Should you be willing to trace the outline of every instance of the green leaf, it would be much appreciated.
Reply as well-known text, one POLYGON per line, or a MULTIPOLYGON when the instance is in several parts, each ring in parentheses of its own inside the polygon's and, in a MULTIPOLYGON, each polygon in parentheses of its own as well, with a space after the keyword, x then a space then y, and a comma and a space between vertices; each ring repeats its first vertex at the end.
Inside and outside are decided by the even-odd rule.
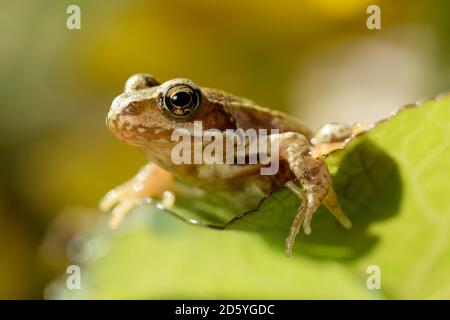
MULTIPOLYGON (((281 189, 262 201, 258 210, 245 213, 226 225, 223 231, 193 226, 182 222, 153 207, 138 207, 118 231, 101 230, 87 238, 82 248, 91 254, 83 261, 84 278, 83 289, 76 297, 107 298, 341 298, 365 299, 376 298, 427 298, 450 299, 450 189, 448 185, 450 178, 450 96, 438 99, 426 101, 420 106, 410 106, 351 141, 344 150, 331 154, 327 160, 340 203, 353 223, 352 230, 343 229, 325 208, 321 208, 313 218, 311 236, 299 234, 294 249, 293 257, 289 259, 284 256, 285 239, 299 203, 298 199, 286 189, 281 189), (378 265, 381 271, 381 290, 369 290, 366 286, 369 265, 378 265), (101 251, 97 247, 99 242, 109 249, 101 251)), ((65 290, 62 284, 55 284, 56 297, 75 297, 74 292, 65 290)), ((230 216, 222 206, 217 205, 217 209, 224 210, 220 218, 210 217, 209 222, 222 223, 230 216)))

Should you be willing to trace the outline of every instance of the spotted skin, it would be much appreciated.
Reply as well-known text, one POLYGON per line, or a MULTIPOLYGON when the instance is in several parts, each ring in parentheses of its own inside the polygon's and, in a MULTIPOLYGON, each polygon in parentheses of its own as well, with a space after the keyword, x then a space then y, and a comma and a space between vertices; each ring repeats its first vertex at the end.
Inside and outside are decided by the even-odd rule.
POLYGON ((132 179, 108 193, 101 202, 100 206, 103 211, 113 210, 111 226, 116 227, 131 208, 149 198, 158 199, 170 207, 176 200, 177 191, 173 181, 174 177, 187 181, 199 188, 213 192, 227 191, 236 194, 236 199, 245 199, 251 192, 260 196, 266 194, 282 186, 286 186, 303 200, 294 219, 286 240, 286 255, 291 256, 295 239, 302 226, 305 233, 310 235, 312 216, 321 204, 325 205, 344 227, 350 228, 351 224, 339 205, 324 158, 328 153, 343 146, 344 141, 354 134, 354 130, 347 125, 333 124, 325 126, 315 134, 299 121, 287 115, 261 107, 252 101, 219 90, 199 87, 187 79, 174 79, 161 83, 149 74, 138 74, 129 78, 126 83, 124 92, 114 99, 106 119, 107 126, 121 141, 140 148, 150 162, 132 179), (171 151, 176 143, 170 140, 173 130, 182 128, 193 133, 195 121, 201 121, 204 130, 215 129, 224 134, 226 129, 277 129, 278 133, 269 136, 271 142, 276 142, 279 147, 278 153, 281 170, 271 176, 260 175, 260 165, 248 164, 215 166, 204 164, 187 164, 175 165, 171 159, 171 151), (184 101, 185 105, 180 105, 179 101, 184 101), (184 95, 177 96, 182 90, 184 95))

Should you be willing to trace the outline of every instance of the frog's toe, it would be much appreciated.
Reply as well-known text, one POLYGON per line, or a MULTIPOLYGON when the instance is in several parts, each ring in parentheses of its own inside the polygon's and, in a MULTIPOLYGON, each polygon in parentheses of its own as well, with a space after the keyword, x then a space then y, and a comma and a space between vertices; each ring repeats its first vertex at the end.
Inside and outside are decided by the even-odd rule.
POLYGON ((340 206, 338 200, 337 202, 337 197, 332 187, 324 201, 324 204, 335 217, 345 228, 350 229, 352 226, 352 224, 348 217, 345 214, 340 206))
POLYGON ((112 229, 116 228, 121 222, 126 214, 135 206, 142 203, 142 199, 137 199, 127 198, 129 199, 124 199, 117 205, 116 205, 112 211, 112 215, 110 219, 109 224, 112 229))
POLYGON ((166 208, 169 209, 173 207, 175 203, 175 195, 173 192, 169 191, 165 191, 162 196, 161 204, 166 208))
POLYGON ((111 228, 115 228, 119 225, 123 218, 134 206, 142 203, 145 198, 137 193, 133 187, 135 185, 132 183, 126 183, 108 192, 99 203, 99 207, 103 212, 112 211, 112 216, 109 224, 111 228))
POLYGON ((112 209, 120 200, 118 193, 116 189, 114 189, 110 191, 100 200, 99 207, 101 211, 108 211, 112 209))
POLYGON ((306 235, 310 235, 311 233, 311 217, 305 217, 303 224, 303 228, 304 232, 306 235))

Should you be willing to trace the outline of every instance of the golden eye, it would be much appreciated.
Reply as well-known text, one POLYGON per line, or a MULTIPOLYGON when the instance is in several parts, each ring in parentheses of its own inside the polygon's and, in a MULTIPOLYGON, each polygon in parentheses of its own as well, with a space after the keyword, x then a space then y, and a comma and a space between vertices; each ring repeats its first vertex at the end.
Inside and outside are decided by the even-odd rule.
POLYGON ((172 87, 167 90, 163 99, 165 109, 169 111, 173 116, 180 118, 188 118, 194 115, 198 108, 200 101, 200 94, 199 90, 185 84, 180 84, 172 87))

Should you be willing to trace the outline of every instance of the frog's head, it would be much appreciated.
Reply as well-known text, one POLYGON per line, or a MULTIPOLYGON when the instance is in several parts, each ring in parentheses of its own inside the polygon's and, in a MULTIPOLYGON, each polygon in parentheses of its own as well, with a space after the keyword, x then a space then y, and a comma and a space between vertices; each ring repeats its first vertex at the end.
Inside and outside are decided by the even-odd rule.
POLYGON ((202 121, 203 129, 215 128, 221 130, 228 128, 234 128, 234 120, 225 113, 221 99, 217 99, 217 91, 214 96, 210 93, 215 91, 211 89, 201 89, 190 80, 180 78, 167 81, 161 84, 152 76, 148 74, 135 74, 126 81, 124 93, 115 98, 106 119, 108 127, 121 140, 127 143, 138 146, 145 146, 150 141, 160 139, 170 140, 173 130, 180 128, 193 130, 193 121, 202 121))

